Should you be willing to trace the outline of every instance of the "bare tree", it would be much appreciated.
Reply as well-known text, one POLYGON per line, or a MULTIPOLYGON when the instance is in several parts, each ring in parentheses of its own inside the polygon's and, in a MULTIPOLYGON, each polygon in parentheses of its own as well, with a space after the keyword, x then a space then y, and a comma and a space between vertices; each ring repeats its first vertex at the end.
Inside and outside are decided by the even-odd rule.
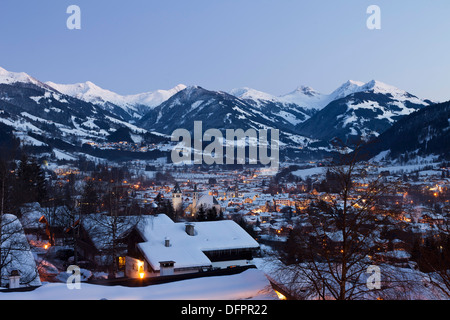
POLYGON ((108 211, 103 213, 86 215, 83 219, 83 224, 86 230, 90 235, 98 250, 108 258, 108 262, 110 266, 110 275, 114 278, 118 271, 118 258, 122 247, 120 241, 126 232, 131 230, 139 223, 140 217, 139 212, 132 212, 134 207, 132 202, 128 195, 128 191, 119 184, 110 184, 108 192, 104 198, 107 204, 106 206, 108 211))
POLYGON ((311 198, 311 205, 307 215, 307 221, 309 232, 299 232, 291 242, 298 246, 298 253, 301 258, 294 261, 288 266, 289 272, 300 287, 304 297, 308 296, 323 299, 349 300, 363 297, 368 291, 366 280, 366 273, 369 266, 373 264, 371 258, 376 250, 376 244, 380 231, 376 220, 377 214, 380 209, 379 200, 381 196, 393 190, 393 185, 387 183, 378 175, 369 175, 371 167, 368 162, 359 162, 361 147, 357 146, 353 152, 349 153, 344 149, 339 150, 341 155, 338 160, 332 163, 327 174, 331 181, 328 181, 330 192, 323 193, 311 198))
POLYGON ((39 274, 37 270, 36 265, 23 229, 22 225, 16 216, 9 214, 1 214, 0 219, 0 285, 3 286, 8 279, 9 272, 13 270, 18 270, 21 276, 21 283, 31 285, 40 285, 39 274))
POLYGON ((424 244, 418 248, 419 267, 424 270, 428 282, 436 288, 449 299, 450 297, 450 223, 448 219, 442 224, 437 226, 437 233, 425 239, 424 244))

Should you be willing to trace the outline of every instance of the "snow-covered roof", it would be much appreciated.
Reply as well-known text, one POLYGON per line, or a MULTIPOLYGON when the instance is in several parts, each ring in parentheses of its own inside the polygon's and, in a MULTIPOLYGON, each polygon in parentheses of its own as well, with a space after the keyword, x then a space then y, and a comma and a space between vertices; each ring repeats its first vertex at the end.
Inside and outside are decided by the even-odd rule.
POLYGON ((154 270, 159 270, 159 262, 164 261, 175 261, 175 268, 180 268, 210 266, 211 262, 204 252, 209 251, 235 249, 258 248, 259 244, 244 230, 236 223, 230 220, 198 222, 194 223, 195 235, 193 236, 188 235, 185 230, 185 223, 176 223, 164 214, 156 216, 149 216, 142 220, 139 225, 138 230, 141 234, 145 242, 137 244, 148 262, 154 270), (165 247, 165 241, 167 237, 170 242, 170 247, 165 247))
POLYGON ((197 203, 197 208, 203 205, 204 208, 211 208, 214 206, 219 204, 215 197, 211 195, 207 194, 201 196, 197 203))

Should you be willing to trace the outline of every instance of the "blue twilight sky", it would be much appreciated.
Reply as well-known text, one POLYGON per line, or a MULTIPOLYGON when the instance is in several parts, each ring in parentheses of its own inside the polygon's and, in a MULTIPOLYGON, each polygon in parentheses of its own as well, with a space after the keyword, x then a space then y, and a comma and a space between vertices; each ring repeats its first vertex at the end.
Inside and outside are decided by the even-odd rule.
POLYGON ((450 99, 450 0, 340 0, 149 0, 131 0, 127 1, 107 0, 0 0, 0 66, 11 71, 23 71, 43 81, 70 83, 91 81, 104 88, 123 94, 131 94, 160 89, 168 89, 178 84, 199 85, 208 89, 223 90, 246 86, 276 95, 288 93, 301 85, 308 85, 320 92, 329 93, 347 80, 369 81, 375 79, 404 89, 420 97, 444 101, 450 99), (70 30, 66 28, 67 7, 74 4, 81 8, 81 30, 70 30), (374 4, 381 8, 381 30, 370 30, 366 27, 367 7, 374 4))

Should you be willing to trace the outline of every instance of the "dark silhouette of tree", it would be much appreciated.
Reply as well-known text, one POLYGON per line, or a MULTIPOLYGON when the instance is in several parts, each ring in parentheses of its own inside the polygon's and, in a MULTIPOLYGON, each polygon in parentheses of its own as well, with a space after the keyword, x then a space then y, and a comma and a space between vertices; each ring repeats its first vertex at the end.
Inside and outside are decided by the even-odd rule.
POLYGON ((366 245, 376 239, 379 230, 375 221, 375 205, 379 196, 390 192, 391 185, 381 182, 379 178, 369 179, 365 173, 368 163, 358 163, 358 156, 359 146, 354 153, 341 152, 341 157, 330 166, 328 176, 333 178, 333 190, 337 193, 327 193, 318 197, 311 197, 311 205, 306 218, 310 229, 308 233, 303 233, 298 230, 291 232, 287 246, 287 262, 292 263, 280 268, 280 273, 290 272, 296 280, 301 278, 305 286, 305 294, 321 299, 351 300, 359 298, 369 291, 362 277, 373 262, 367 258, 372 253, 373 247, 366 245), (356 179, 366 187, 359 188, 354 184, 356 179))
POLYGON ((97 213, 98 209, 99 196, 95 184, 94 180, 90 179, 88 180, 87 180, 85 185, 84 188, 81 200, 80 209, 80 214, 84 215, 87 214, 97 213))
POLYGON ((42 202, 46 200, 47 194, 46 182, 45 177, 45 173, 37 162, 34 158, 29 159, 25 154, 21 160, 17 171, 17 175, 19 182, 18 187, 21 189, 16 191, 22 193, 22 203, 35 202, 42 202))
POLYGON ((204 208, 203 205, 200 205, 200 206, 197 213, 196 217, 197 221, 205 221, 207 220, 207 216, 204 208))

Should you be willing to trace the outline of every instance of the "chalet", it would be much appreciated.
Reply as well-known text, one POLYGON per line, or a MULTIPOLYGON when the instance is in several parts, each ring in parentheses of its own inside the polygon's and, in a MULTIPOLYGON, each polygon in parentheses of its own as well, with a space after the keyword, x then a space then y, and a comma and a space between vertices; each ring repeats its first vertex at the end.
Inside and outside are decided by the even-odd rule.
POLYGON ((112 259, 116 258, 117 271, 121 271, 125 266, 125 257, 127 250, 127 245, 122 242, 122 240, 138 222, 141 217, 135 216, 122 216, 116 217, 103 214, 92 214, 77 220, 65 230, 68 238, 76 234, 77 238, 77 242, 76 246, 79 262, 77 263, 96 270, 112 271, 110 269, 113 264, 112 259))
POLYGON ((128 250, 126 258, 125 276, 132 278, 143 278, 192 273, 210 270, 239 266, 243 266, 251 264, 254 251, 259 248, 259 244, 236 223, 230 220, 212 221, 189 223, 176 223, 163 213, 155 216, 145 216, 128 236, 128 250))
POLYGON ((39 203, 27 203, 20 208, 21 216, 20 221, 26 234, 30 244, 35 248, 38 255, 46 254, 48 249, 53 246, 63 246, 70 245, 70 237, 67 233, 66 230, 73 222, 69 214, 69 210, 63 206, 41 207, 39 203))

